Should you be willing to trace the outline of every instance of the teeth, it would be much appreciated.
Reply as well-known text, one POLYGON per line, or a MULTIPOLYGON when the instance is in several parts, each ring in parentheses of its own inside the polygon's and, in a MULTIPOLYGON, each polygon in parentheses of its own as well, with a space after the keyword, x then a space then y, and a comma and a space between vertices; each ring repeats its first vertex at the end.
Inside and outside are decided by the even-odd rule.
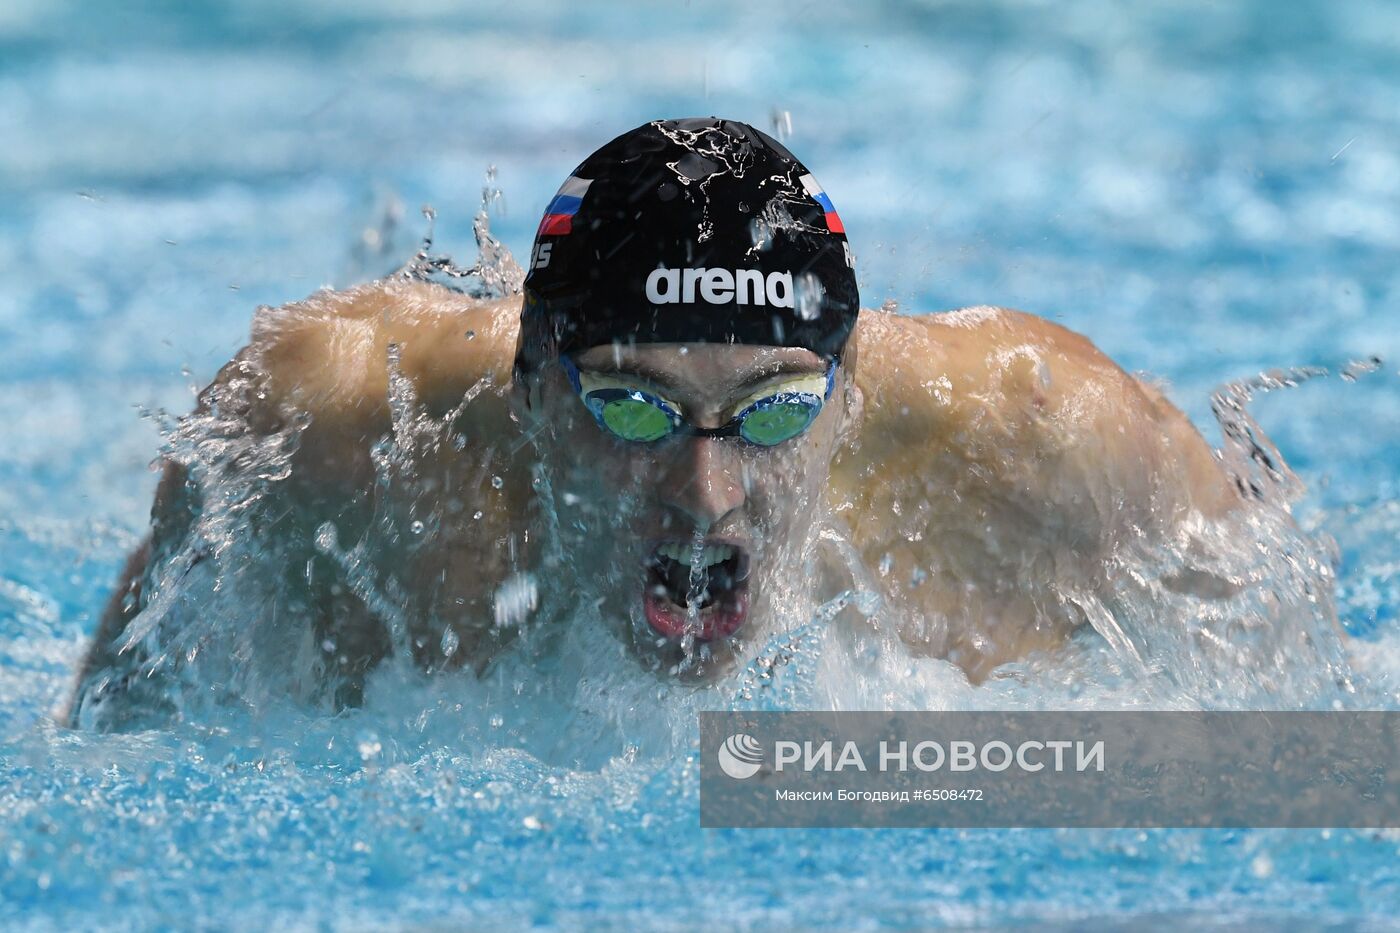
MULTIPOLYGON (((685 566, 691 566, 695 563, 696 551, 691 544, 677 542, 668 542, 660 546, 657 551, 660 555, 676 561, 685 566)), ((703 546, 699 554, 699 562, 702 567, 708 567, 734 557, 735 550, 732 546, 721 544, 703 546)))

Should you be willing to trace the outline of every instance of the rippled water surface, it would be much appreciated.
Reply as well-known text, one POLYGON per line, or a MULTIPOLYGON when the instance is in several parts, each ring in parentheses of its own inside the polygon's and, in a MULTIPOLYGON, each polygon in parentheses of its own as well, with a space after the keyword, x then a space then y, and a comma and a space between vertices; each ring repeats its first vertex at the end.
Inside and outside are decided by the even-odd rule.
MULTIPOLYGON (((1051 924, 1387 927, 1400 900, 1400 834, 1356 831, 702 831, 698 828, 695 711, 729 705, 953 708, 1182 705, 1204 697, 1240 705, 1397 708, 1400 667, 1400 275, 1399 8, 1388 3, 687 3, 665 13, 645 2, 376 5, 365 0, 139 7, 12 0, 0 9, 0 565, 0 923, 7 927, 697 926, 722 920, 744 928, 1051 924), (108 735, 62 730, 50 720, 124 557, 144 532, 161 429, 246 339, 252 308, 385 274, 412 252, 424 230, 417 206, 437 207, 437 245, 469 261, 487 167, 495 165, 491 228, 516 255, 526 251, 538 214, 566 172, 602 141, 649 118, 714 112, 782 130, 837 203, 862 267, 863 300, 920 313, 984 303, 1022 307, 1082 331, 1128 369, 1151 372, 1215 443, 1213 388, 1273 367, 1322 366, 1334 374, 1253 400, 1251 410, 1309 489, 1295 507, 1306 534, 1288 544, 1301 563, 1255 562, 1285 598, 1335 571, 1335 607, 1348 641, 1262 670, 1209 668, 1211 684, 1191 681, 1189 663, 1149 676, 1091 631, 1058 661, 973 689, 948 665, 873 655, 809 625, 766 653, 783 661, 759 689, 737 677, 698 692, 643 679, 581 613, 570 646, 546 664, 522 654, 481 680, 383 672, 362 709, 333 718, 298 706, 248 702, 164 730, 108 735), (1347 361, 1377 355, 1384 365, 1356 381, 1340 377, 1347 361)), ((1150 642, 1180 620, 1166 612, 1125 637, 1150 642)))

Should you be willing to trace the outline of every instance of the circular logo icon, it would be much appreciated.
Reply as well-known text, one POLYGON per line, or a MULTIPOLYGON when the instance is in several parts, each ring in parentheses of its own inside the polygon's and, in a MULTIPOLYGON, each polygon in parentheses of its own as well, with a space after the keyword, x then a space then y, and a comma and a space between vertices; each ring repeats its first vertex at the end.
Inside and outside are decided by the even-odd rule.
POLYGON ((720 746, 717 755, 721 770, 732 779, 741 780, 751 777, 760 770, 763 760, 761 744, 749 734, 733 734, 720 746))

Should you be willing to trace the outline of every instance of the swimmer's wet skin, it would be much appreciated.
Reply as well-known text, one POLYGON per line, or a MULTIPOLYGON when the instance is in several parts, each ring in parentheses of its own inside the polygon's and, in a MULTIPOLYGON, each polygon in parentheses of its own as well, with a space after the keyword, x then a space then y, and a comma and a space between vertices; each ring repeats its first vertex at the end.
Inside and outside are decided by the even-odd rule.
MULTIPOLYGON (((512 635, 492 623, 495 591, 516 567, 532 567, 554 546, 580 587, 648 664, 662 671, 717 669, 761 629, 775 591, 811 575, 799 556, 823 514, 842 524, 911 649, 948 658, 975 679, 1032 651, 1054 649, 1085 617, 1065 592, 1096 592, 1107 584, 1109 555, 1126 540, 1174 540, 1233 507, 1237 496, 1203 439, 1159 391, 1123 372, 1082 337, 1031 315, 992 307, 913 317, 859 310, 852 255, 833 203, 809 171, 777 141, 739 122, 703 119, 649 123, 609 143, 575 169, 546 209, 530 259, 523 297, 484 302, 411 278, 393 278, 257 312, 249 345, 201 396, 201 405, 244 412, 241 431, 256 438, 304 421, 290 476, 271 487, 287 547, 326 567, 312 540, 331 522, 344 543, 360 539, 384 504, 371 449, 390 432, 389 352, 421 407, 470 441, 467 446, 425 445, 415 453, 412 494, 442 503, 440 529, 428 545, 385 556, 406 597, 413 659, 425 669, 484 666, 512 635), (546 505, 558 518, 549 540, 537 518, 546 505)), ((170 553, 189 534, 192 482, 179 464, 169 464, 156 497, 152 538, 133 558, 84 664, 74 711, 119 698, 142 648, 121 652, 121 634, 142 609, 150 554, 170 553)), ((374 611, 330 569, 293 577, 330 678, 354 683, 393 650, 374 611)), ((538 574, 558 586, 559 567, 538 574)))

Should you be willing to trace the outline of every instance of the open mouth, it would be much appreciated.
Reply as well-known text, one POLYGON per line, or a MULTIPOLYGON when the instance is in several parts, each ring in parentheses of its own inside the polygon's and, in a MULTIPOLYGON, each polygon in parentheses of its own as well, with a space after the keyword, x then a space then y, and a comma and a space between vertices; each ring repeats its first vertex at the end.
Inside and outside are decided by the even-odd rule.
POLYGON ((693 541, 671 541, 660 544, 648 559, 644 591, 644 604, 647 621, 658 634, 677 640, 690 636, 702 642, 729 637, 745 623, 749 608, 748 588, 749 558, 744 549, 730 542, 706 539, 698 544, 693 541))

